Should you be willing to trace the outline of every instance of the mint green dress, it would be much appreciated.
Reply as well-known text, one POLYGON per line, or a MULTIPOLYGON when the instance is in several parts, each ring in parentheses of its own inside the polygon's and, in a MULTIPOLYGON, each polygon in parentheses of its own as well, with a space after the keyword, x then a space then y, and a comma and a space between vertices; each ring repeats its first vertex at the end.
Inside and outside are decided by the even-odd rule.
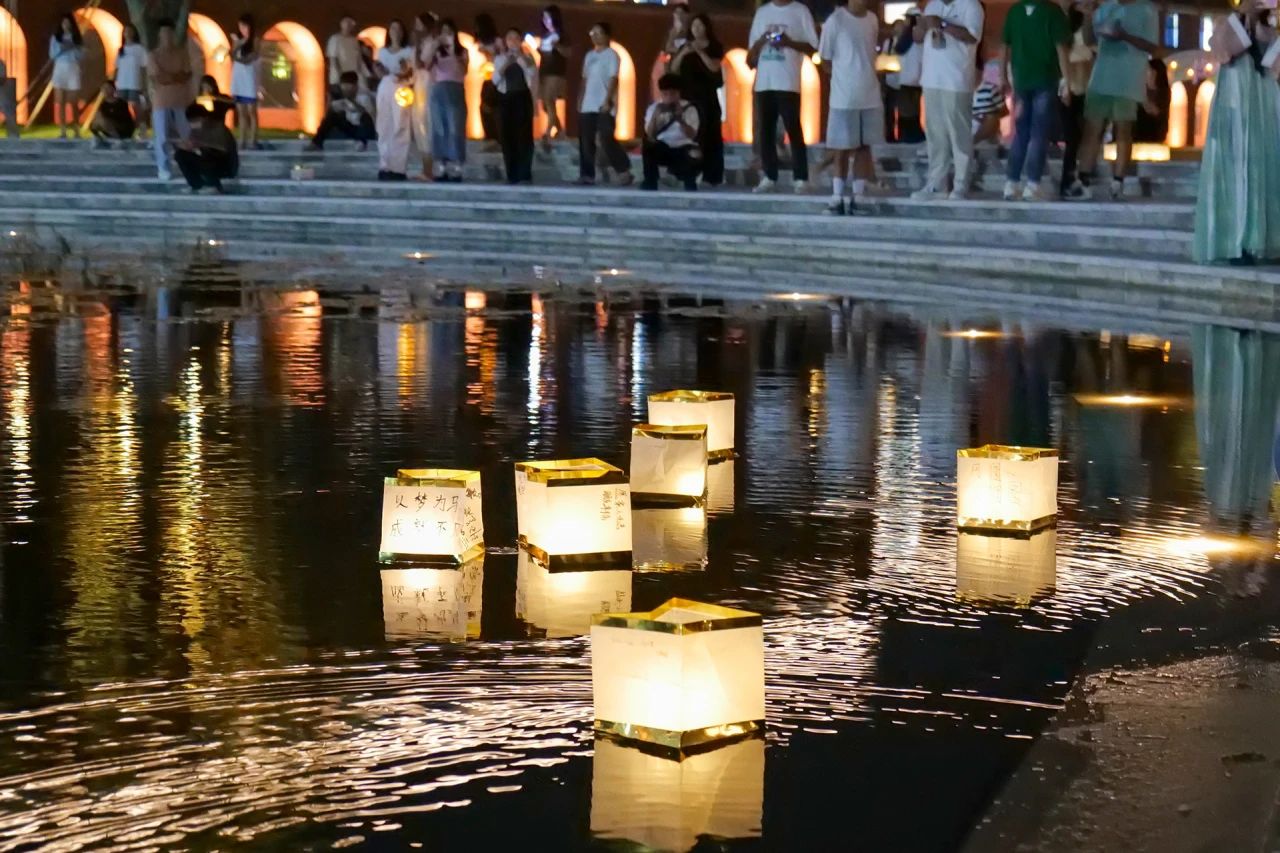
POLYGON ((1245 53, 1219 70, 1202 158, 1192 254, 1198 264, 1242 258, 1246 253, 1256 259, 1280 259, 1280 88, 1274 79, 1260 72, 1251 53, 1245 53))

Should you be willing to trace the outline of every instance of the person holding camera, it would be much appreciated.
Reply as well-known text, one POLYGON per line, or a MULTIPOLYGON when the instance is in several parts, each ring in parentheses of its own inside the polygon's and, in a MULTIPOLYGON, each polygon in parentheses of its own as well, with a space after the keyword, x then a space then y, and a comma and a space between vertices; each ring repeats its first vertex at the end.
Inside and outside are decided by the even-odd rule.
POLYGON ((724 144, 721 131, 722 121, 719 90, 724 84, 722 65, 725 52, 714 31, 711 20, 706 14, 698 14, 691 21, 689 28, 690 38, 677 51, 670 64, 670 71, 679 76, 683 93, 698 110, 700 123, 698 145, 702 158, 702 180, 705 185, 717 186, 723 183, 724 167, 724 144))
POLYGON ((800 119, 802 66, 804 58, 815 53, 819 38, 812 15, 805 5, 794 0, 771 0, 757 9, 750 32, 747 64, 756 71, 754 86, 754 106, 759 138, 758 145, 764 174, 754 192, 771 192, 778 181, 777 125, 780 117, 791 143, 794 190, 800 194, 809 189, 807 153, 800 119))
POLYGON ((537 67, 534 57, 524 43, 519 29, 511 28, 506 33, 499 52, 495 55, 493 63, 493 80, 499 95, 499 116, 498 127, 508 184, 532 183, 533 141, 533 83, 537 67))
POLYGON ((677 74, 663 74, 658 83, 659 97, 647 110, 644 121, 643 162, 643 178, 642 189, 652 191, 658 189, 659 169, 665 166, 671 175, 681 180, 687 191, 696 191, 698 174, 701 168, 700 155, 697 143, 700 120, 698 108, 681 96, 681 79, 677 74))

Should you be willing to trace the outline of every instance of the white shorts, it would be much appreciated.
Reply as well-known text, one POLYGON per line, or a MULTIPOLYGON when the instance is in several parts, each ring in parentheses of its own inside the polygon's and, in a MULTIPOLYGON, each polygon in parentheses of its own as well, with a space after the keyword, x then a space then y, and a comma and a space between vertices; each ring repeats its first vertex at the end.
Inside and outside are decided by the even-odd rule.
POLYGON ((883 108, 878 107, 864 109, 845 110, 833 108, 829 109, 826 148, 834 150, 848 150, 880 144, 885 141, 883 108))

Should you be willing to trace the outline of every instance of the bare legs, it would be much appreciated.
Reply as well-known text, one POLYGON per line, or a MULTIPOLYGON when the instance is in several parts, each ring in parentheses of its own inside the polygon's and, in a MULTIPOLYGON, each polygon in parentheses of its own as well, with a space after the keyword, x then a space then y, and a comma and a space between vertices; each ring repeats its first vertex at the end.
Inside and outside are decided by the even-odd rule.
POLYGON ((53 93, 55 118, 59 131, 60 138, 67 138, 67 132, 69 127, 76 138, 80 136, 78 120, 80 110, 79 101, 77 93, 55 88, 53 93))
POLYGON ((240 146, 242 150, 248 150, 252 148, 257 148, 259 141, 259 119, 257 103, 237 103, 236 107, 240 146))

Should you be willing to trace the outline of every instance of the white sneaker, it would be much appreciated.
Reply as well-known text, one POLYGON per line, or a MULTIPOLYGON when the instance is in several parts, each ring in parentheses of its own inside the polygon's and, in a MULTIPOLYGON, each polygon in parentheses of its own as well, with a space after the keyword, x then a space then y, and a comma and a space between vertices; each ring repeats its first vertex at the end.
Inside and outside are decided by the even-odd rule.
POLYGON ((775 187, 775 182, 767 177, 762 177, 760 181, 753 190, 754 193, 769 193, 774 191, 775 187))
POLYGON ((162 169, 157 171, 157 177, 160 181, 167 182, 172 179, 172 174, 170 170, 166 169, 162 169))
POLYGON ((795 194, 808 194, 811 190, 811 185, 806 179, 801 181, 797 181, 793 183, 793 190, 795 194))
POLYGON ((1011 180, 1007 180, 1003 189, 1003 199, 1007 201, 1014 201, 1019 199, 1023 194, 1023 187, 1019 182, 1011 180))
POLYGON ((968 199, 968 193, 966 190, 957 188, 952 190, 948 196, 948 200, 953 201, 962 201, 968 199))
POLYGON ((1039 183, 1027 183, 1022 194, 1022 200, 1036 202, 1048 200, 1048 196, 1044 193, 1039 183))
POLYGON ((1110 190, 1110 196, 1113 201, 1123 201, 1125 197, 1125 185, 1124 181, 1112 179, 1110 190))
POLYGON ((935 200, 943 196, 943 192, 938 188, 931 185, 927 185, 922 188, 912 193, 910 197, 914 200, 935 200))

